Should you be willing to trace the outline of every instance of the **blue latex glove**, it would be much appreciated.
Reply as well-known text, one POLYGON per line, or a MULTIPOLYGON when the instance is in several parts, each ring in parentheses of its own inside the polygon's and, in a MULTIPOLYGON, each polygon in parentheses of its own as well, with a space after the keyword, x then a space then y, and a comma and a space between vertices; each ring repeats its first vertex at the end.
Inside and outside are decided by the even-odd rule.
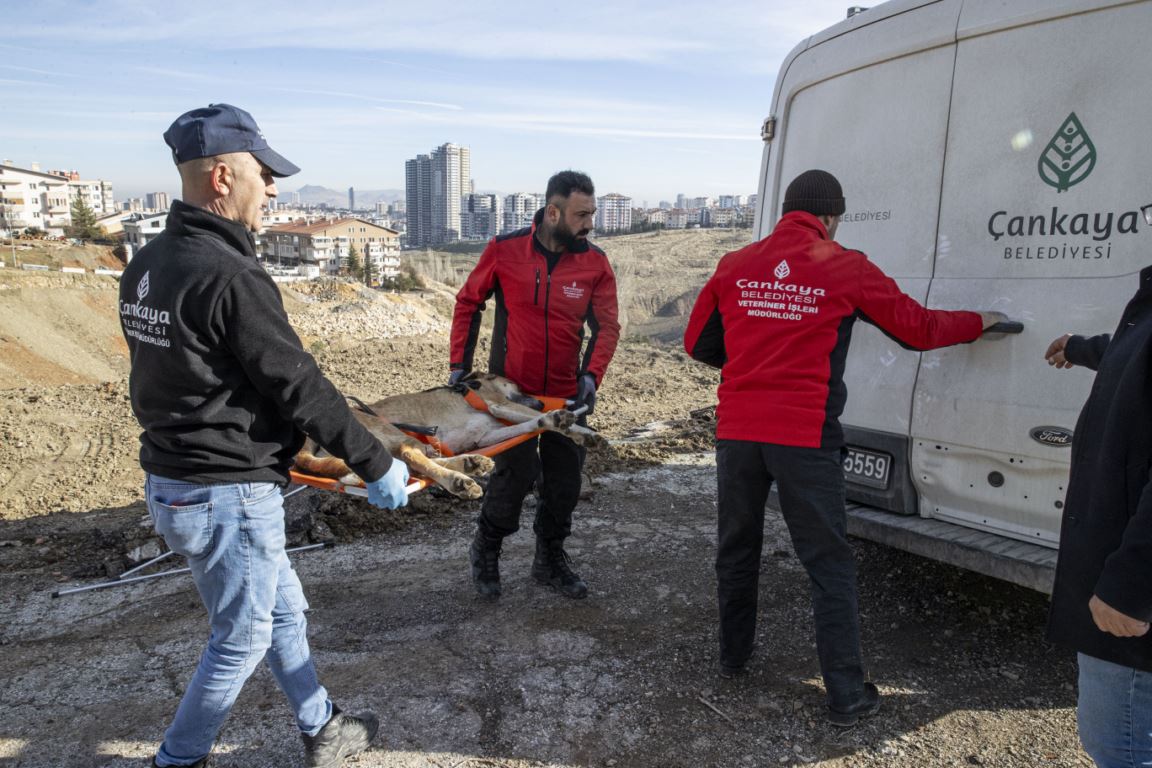
POLYGON ((448 381, 449 386, 452 386, 458 383, 460 379, 467 373, 462 369, 451 369, 448 381))
POLYGON ((407 466, 401 461, 394 458, 389 469, 383 477, 366 484, 369 503, 379 508, 388 509, 395 509, 407 505, 408 495, 405 489, 409 481, 409 474, 407 466))
POLYGON ((573 407, 573 411, 584 405, 588 406, 585 416, 593 414, 596 398, 596 386, 595 377, 590 373, 586 373, 578 376, 578 389, 573 407))

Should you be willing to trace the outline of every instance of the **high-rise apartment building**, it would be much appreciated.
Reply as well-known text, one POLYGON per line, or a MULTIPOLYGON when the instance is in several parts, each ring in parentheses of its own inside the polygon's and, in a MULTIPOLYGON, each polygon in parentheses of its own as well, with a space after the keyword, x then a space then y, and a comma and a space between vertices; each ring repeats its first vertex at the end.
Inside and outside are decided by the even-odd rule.
POLYGON ((483 194, 471 193, 464 196, 462 201, 461 222, 461 238, 467 240, 486 240, 494 237, 501 233, 500 227, 503 217, 503 201, 497 194, 483 194))
POLYGON ((527 193, 515 193, 505 196, 504 201, 503 225, 501 229, 502 234, 511 232, 531 226, 533 217, 537 211, 545 206, 545 198, 543 194, 527 193))
POLYGON ((595 217, 595 227, 598 232, 617 232, 630 230, 632 225, 632 198, 614 192, 597 198, 597 211, 595 217))
POLYGON ((170 207, 171 203, 169 194, 165 192, 155 192, 145 194, 145 208, 155 211, 167 211, 170 207))
POLYGON ((405 163, 408 246, 432 245, 458 240, 462 236, 461 213, 461 199, 472 190, 470 171, 470 149, 446 142, 428 155, 420 155, 405 163))

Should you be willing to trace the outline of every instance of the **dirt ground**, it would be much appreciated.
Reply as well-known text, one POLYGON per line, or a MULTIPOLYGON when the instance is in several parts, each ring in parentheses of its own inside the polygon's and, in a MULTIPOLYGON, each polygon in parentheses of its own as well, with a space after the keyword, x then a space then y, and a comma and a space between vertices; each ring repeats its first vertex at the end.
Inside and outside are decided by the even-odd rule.
MULTIPOLYGON (((293 556, 310 601, 310 636, 322 678, 342 707, 374 707, 384 724, 376 746, 354 764, 367 768, 754 766, 814 764, 830 766, 1088 766, 1075 738, 1073 658, 1043 642, 1045 596, 868 543, 857 542, 866 658, 885 698, 880 715, 845 733, 824 724, 805 578, 778 515, 768 515, 762 579, 758 652, 745 679, 717 678, 714 598, 715 486, 710 417, 718 376, 657 339, 674 336, 697 286, 738 233, 687 232, 602 241, 620 274, 629 330, 601 392, 593 424, 611 439, 609 448, 592 456, 569 550, 592 591, 587 601, 569 601, 530 582, 532 499, 502 561, 506 595, 495 605, 474 600, 465 554, 478 504, 419 493, 407 509, 387 514, 347 498, 308 489, 287 500, 292 543, 337 542, 293 556)), ((161 551, 142 507, 135 424, 128 405, 125 350, 116 325, 115 278, 23 272, 0 269, 0 432, 10 458, 0 470, 0 767, 143 766, 155 748, 206 637, 204 614, 187 576, 177 575, 110 589, 51 596, 53 592, 102 583, 161 551)), ((437 385, 444 380, 450 286, 395 298, 326 283, 283 288, 290 317, 324 369, 342 389, 365 399, 437 385)), ((247 685, 217 745, 217 766, 299 766, 303 761, 289 712, 270 675, 262 668, 247 685)))

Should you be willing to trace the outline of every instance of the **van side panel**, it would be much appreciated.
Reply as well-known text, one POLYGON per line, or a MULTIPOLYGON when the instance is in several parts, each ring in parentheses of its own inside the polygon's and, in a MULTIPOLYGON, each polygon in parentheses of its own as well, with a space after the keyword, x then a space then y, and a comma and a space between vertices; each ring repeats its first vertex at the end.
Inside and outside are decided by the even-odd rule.
POLYGON ((923 515, 1050 546, 1056 546, 1069 459, 1069 445, 1039 440, 1032 434, 1043 426, 1071 430, 1092 383, 1091 371, 1055 371, 1042 358, 1049 341, 1066 332, 1109 333, 1137 285, 1135 275, 1152 253, 1152 232, 1136 209, 1152 200, 1152 78, 1152 58, 1145 38, 1152 27, 1152 3, 1079 3, 1018 0, 1009 17, 994 21, 1003 4, 969 2, 961 19, 940 216, 939 247, 929 306, 993 308, 1025 323, 1024 334, 923 355, 913 406, 912 474, 920 495, 923 515), (1067 16, 1073 4, 1088 11, 1067 16), (1063 12, 1058 18, 1040 18, 1044 13, 1063 12))

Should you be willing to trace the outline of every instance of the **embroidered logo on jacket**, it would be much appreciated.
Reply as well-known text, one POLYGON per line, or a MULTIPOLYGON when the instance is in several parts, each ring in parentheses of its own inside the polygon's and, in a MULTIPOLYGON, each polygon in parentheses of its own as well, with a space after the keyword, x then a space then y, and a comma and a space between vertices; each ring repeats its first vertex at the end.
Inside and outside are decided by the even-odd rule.
POLYGON ((586 290, 582 287, 578 286, 576 281, 573 281, 571 285, 562 285, 562 291, 565 296, 570 299, 582 299, 586 290))
POLYGON ((171 320, 169 311, 143 305, 144 298, 148 295, 150 287, 150 273, 146 271, 136 287, 137 301, 134 305, 124 301, 120 302, 119 311, 124 334, 144 343, 166 348, 171 346, 169 331, 171 320))
POLYGON ((785 259, 781 261, 774 270, 774 274, 777 279, 783 279, 789 276, 791 270, 785 259))

